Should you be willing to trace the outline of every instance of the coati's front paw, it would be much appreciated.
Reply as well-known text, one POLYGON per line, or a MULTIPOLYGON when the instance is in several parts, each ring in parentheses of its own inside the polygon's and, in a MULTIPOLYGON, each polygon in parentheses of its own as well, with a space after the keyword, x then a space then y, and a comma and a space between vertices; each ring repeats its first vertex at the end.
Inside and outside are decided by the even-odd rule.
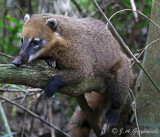
POLYGON ((48 98, 52 97, 54 94, 64 86, 66 85, 65 82, 63 82, 60 76, 56 76, 53 78, 54 79, 50 81, 47 86, 44 92, 45 96, 48 98))
POLYGON ((56 66, 56 61, 52 58, 46 58, 45 60, 49 66, 53 67, 54 69, 56 66))

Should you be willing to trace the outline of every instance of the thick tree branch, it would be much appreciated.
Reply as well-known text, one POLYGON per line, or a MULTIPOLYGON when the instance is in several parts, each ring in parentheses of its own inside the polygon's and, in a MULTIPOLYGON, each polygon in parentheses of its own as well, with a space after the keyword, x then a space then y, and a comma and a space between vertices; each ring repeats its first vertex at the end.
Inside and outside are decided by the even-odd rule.
MULTIPOLYGON (((41 61, 39 62, 34 62, 34 63, 27 66, 23 66, 18 68, 11 64, 0 64, 0 83, 13 84, 23 85, 30 86, 36 88, 40 88, 44 89, 49 81, 59 72, 57 70, 47 66, 48 65, 41 61)), ((87 92, 95 90, 98 91, 102 89, 104 85, 102 80, 103 79, 90 77, 88 78, 80 83, 81 84, 75 84, 64 87, 63 89, 59 91, 60 93, 72 96, 77 96, 87 92)))

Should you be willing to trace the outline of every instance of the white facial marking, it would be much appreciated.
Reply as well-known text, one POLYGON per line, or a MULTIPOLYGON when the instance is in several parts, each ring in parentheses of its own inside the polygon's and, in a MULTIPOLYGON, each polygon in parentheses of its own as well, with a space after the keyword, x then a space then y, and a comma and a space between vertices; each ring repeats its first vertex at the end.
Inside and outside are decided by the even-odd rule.
POLYGON ((59 36, 61 35, 57 32, 55 32, 56 37, 57 36, 59 36))
POLYGON ((28 14, 27 13, 24 17, 24 21, 26 21, 30 19, 30 15, 28 14))
POLYGON ((33 38, 29 38, 28 41, 28 43, 30 43, 32 39, 33 38))
POLYGON ((28 62, 31 62, 35 57, 35 55, 33 54, 31 55, 30 56, 28 62))
POLYGON ((31 54, 29 58, 28 62, 30 62, 37 58, 43 51, 45 49, 42 49, 35 54, 31 54))
POLYGON ((35 54, 31 54, 29 58, 28 62, 30 62, 37 58, 40 54, 39 52, 35 54))
POLYGON ((39 45, 35 46, 34 45, 34 49, 40 48, 39 47, 39 45))
POLYGON ((35 41, 40 41, 40 38, 34 38, 35 41))

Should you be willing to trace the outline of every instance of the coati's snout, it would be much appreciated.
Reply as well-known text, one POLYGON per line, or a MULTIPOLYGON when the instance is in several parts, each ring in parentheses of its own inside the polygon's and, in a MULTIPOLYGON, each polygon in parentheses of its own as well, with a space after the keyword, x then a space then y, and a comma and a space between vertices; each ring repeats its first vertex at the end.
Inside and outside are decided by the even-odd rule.
POLYGON ((22 37, 22 44, 19 55, 16 57, 12 63, 16 66, 18 67, 22 65, 32 61, 36 59, 42 54, 44 46, 47 42, 46 40, 43 40, 39 38, 24 38, 24 41, 22 37))
POLYGON ((17 67, 18 67, 26 63, 27 61, 26 62, 23 58, 22 60, 22 56, 18 56, 13 60, 12 64, 13 64, 17 67))

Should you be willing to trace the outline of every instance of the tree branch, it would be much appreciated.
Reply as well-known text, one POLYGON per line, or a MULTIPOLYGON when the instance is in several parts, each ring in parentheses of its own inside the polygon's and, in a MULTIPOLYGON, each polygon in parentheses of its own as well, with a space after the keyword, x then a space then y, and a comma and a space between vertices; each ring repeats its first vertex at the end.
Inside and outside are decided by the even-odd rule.
MULTIPOLYGON (((57 70, 50 67, 44 62, 42 61, 37 61, 39 62, 34 62, 31 64, 27 66, 23 66, 18 68, 11 64, 0 64, 0 83, 13 84, 23 85, 30 86, 36 88, 40 88, 44 89, 49 81, 59 72, 57 70)), ((86 79, 79 84, 75 84, 67 86, 60 90, 59 93, 65 94, 71 96, 78 96, 90 91, 94 91, 92 90, 98 91, 102 90, 104 86, 103 80, 99 78, 90 77, 86 79)))
POLYGON ((11 58, 9 59, 14 59, 14 57, 1 52, 0 51, 0 55, 6 57, 11 58))

